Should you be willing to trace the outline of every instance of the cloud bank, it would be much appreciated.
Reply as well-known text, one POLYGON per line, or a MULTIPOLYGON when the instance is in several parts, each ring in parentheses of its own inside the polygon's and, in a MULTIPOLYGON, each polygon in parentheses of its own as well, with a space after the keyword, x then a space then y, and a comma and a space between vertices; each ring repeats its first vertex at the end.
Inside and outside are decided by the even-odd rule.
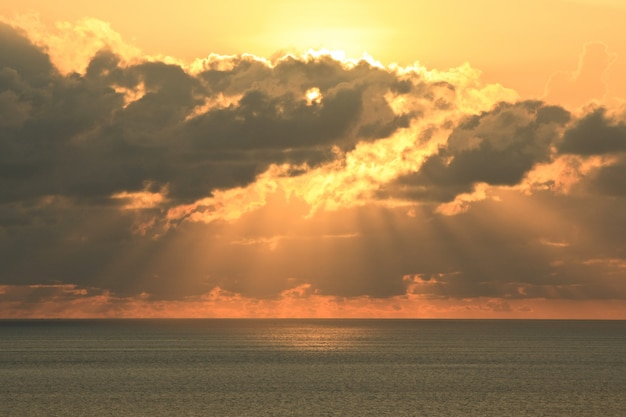
POLYGON ((618 316, 626 298, 626 116, 622 109, 596 103, 576 109, 536 100, 524 100, 501 85, 482 85, 479 72, 467 65, 444 72, 420 67, 384 67, 369 58, 350 60, 323 51, 267 59, 251 56, 211 56, 188 65, 166 58, 131 56, 114 35, 72 70, 62 66, 45 36, 36 36, 0 22, 0 285, 1 315, 158 315, 155 310, 174 315, 273 315, 290 315, 352 315, 380 314, 390 316, 507 314, 518 317, 549 313, 533 312, 540 303, 616 303, 618 316))

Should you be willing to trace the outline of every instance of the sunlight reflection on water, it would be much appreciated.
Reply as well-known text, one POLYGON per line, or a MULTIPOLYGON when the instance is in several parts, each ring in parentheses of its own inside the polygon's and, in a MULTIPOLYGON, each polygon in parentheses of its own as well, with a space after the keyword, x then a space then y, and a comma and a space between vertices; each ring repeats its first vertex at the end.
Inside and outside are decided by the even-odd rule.
POLYGON ((331 351, 350 350, 362 345, 358 342, 362 340, 367 331, 366 329, 357 327, 334 327, 319 325, 308 325, 306 326, 297 326, 285 328, 267 334, 266 338, 262 338, 260 342, 265 343, 276 348, 292 349, 298 351, 316 351, 320 352, 331 351))

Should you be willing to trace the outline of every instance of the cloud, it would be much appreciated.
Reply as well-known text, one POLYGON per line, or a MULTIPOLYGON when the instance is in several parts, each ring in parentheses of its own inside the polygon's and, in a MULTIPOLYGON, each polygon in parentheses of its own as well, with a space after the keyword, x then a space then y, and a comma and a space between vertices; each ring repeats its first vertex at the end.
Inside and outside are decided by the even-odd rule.
POLYGON ((385 316, 531 315, 543 299, 557 299, 570 307, 577 300, 625 300, 625 244, 626 136, 622 113, 606 106, 575 110, 560 105, 524 100, 501 85, 482 85, 479 72, 468 65, 444 72, 420 67, 384 67, 370 59, 349 60, 318 52, 265 59, 251 55, 206 57, 191 64, 137 55, 128 60, 116 42, 105 43, 72 71, 61 68, 52 49, 43 48, 47 40, 0 23, 0 298, 20 311, 48 315, 109 315, 215 315, 292 315, 347 316, 377 312, 385 316))
POLYGON ((92 18, 83 18, 75 22, 57 22, 53 27, 47 26, 42 23, 38 14, 34 13, 15 15, 12 20, 4 19, 0 15, 0 20, 9 25, 14 25, 22 30, 35 45, 46 51, 52 63, 61 73, 66 75, 74 72, 83 73, 94 55, 99 51, 105 49, 115 50, 117 55, 127 63, 141 58, 141 52, 135 47, 124 41, 121 35, 114 30, 108 22, 92 18))
MULTIPOLYGON (((215 195, 216 191, 245 187, 277 164, 287 176, 295 176, 336 161, 349 153, 359 159, 358 146, 387 139, 436 113, 452 119, 474 99, 478 100, 477 108, 485 107, 490 99, 510 93, 491 88, 484 91, 471 79, 478 75, 467 66, 447 73, 436 72, 428 73, 422 68, 386 69, 371 60, 339 61, 330 55, 311 53, 298 57, 288 55, 271 62, 248 55, 225 57, 214 55, 187 68, 178 64, 155 60, 124 60, 112 48, 120 42, 97 43, 106 46, 91 57, 83 72, 62 73, 53 65, 48 52, 28 40, 22 32, 3 23, 3 41, 8 52, 3 55, 3 89, 0 96, 6 119, 3 123, 3 185, 10 191, 2 194, 2 201, 9 203, 61 196, 88 204, 118 204, 114 196, 144 192, 145 184, 168 193, 159 200, 166 208, 190 204, 215 195), (307 94, 317 92, 313 102, 307 94), (453 82, 463 86, 459 93, 453 82)), ((108 26, 89 24, 108 33, 108 26)), ((67 30, 84 30, 64 25, 67 30)))
POLYGON ((389 195, 422 201, 450 202, 461 194, 471 192, 476 184, 503 185, 511 186, 520 183, 522 179, 536 164, 550 160, 551 147, 559 135, 559 128, 565 125, 570 119, 570 113, 562 108, 554 106, 546 106, 539 102, 527 101, 513 104, 501 103, 492 110, 470 117, 456 127, 436 153, 426 158, 419 170, 399 177, 387 189, 383 196, 389 195))
POLYGON ((622 117, 607 114, 606 108, 600 107, 583 116, 569 129, 564 133, 563 138, 558 147, 560 153, 578 155, 584 157, 601 157, 604 162, 587 174, 582 182, 582 186, 590 192, 613 196, 626 196, 626 137, 626 127, 622 117))
POLYGON ((4 122, 2 141, 6 187, 13 191, 2 196, 5 201, 58 195, 102 201, 114 194, 141 191, 147 181, 167 188, 171 202, 190 202, 210 195, 213 190, 248 185, 272 164, 286 163, 313 166, 334 159, 333 147, 349 151, 360 141, 380 138, 408 125, 411 115, 395 115, 382 96, 399 82, 392 74, 365 63, 347 67, 329 57, 306 61, 288 57, 274 65, 234 58, 231 70, 208 69, 194 76, 180 66, 161 62, 144 62, 124 66, 116 53, 104 50, 96 54, 86 68, 84 75, 73 73, 65 76, 56 71, 47 54, 8 26, 3 25, 4 37, 2 107, 15 117, 4 122), (197 111, 213 97, 230 97, 234 95, 239 98, 225 106, 209 107, 203 112, 197 111), (312 88, 318 88, 321 99, 310 103, 305 94, 312 88), (254 79, 244 75, 255 65, 263 66, 254 79))
POLYGON ((292 318, 296 317, 313 318, 496 318, 526 318, 621 319, 626 306, 623 300, 605 300, 600 303, 593 300, 563 300, 545 299, 507 300, 488 298, 480 298, 449 301, 444 299, 427 300, 413 294, 385 299, 373 299, 368 297, 346 298, 325 296, 310 293, 308 286, 304 285, 285 291, 278 299, 262 300, 248 298, 216 288, 210 292, 194 298, 181 301, 151 301, 142 295, 124 298, 113 296, 109 293, 91 294, 86 290, 73 287, 51 287, 47 292, 63 293, 58 297, 47 297, 38 302, 25 302, 28 293, 40 291, 35 287, 0 287, 0 316, 7 318, 133 318, 137 317, 158 318, 239 318, 245 317, 260 318, 292 318))
POLYGON ((613 62, 617 59, 617 54, 610 52, 606 44, 595 42, 583 44, 583 50, 580 56, 577 70, 573 72, 558 72, 552 75, 546 86, 545 100, 551 103, 557 103, 575 106, 581 106, 593 100, 600 101, 606 98, 608 72, 613 62))
POLYGON ((617 153, 626 151, 626 126, 623 121, 613 120, 607 116, 605 108, 598 108, 577 120, 574 126, 566 131, 559 146, 560 153, 569 154, 585 155, 585 156, 617 153))

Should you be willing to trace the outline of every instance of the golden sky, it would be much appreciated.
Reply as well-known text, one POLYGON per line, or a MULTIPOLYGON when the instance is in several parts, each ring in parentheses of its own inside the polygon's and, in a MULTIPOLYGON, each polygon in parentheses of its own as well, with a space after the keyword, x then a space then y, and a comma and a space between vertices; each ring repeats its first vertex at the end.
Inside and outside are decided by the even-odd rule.
POLYGON ((165 2, 131 1, 88 2, 25 0, 0 6, 0 317, 269 317, 517 317, 626 318, 626 31, 626 6, 620 1, 368 1, 165 2))
MULTIPOLYGON (((300 51, 308 48, 342 50, 350 57, 359 58, 365 52, 386 65, 395 62, 405 66, 417 61, 430 68, 447 69, 468 62, 483 72, 485 81, 503 83, 525 95, 542 96, 548 78, 556 71, 574 71, 584 44, 590 42, 603 42, 613 53, 626 54, 626 35, 622 27, 626 18, 626 5, 620 0, 549 0, 512 1, 482 0, 467 2, 457 0, 425 1, 385 0, 363 1, 342 0, 334 1, 265 1, 237 0, 226 2, 211 2, 192 0, 153 2, 141 0, 130 1, 114 0, 106 2, 63 1, 62 5, 42 0, 22 0, 0 6, 0 15, 10 18, 20 15, 37 15, 42 23, 74 22, 87 17, 96 18, 108 23, 124 40, 150 55, 167 55, 189 61, 212 53, 227 54, 251 53, 268 58, 282 51, 300 51)), ((619 74, 626 72, 626 63, 617 61, 610 77, 610 90, 622 96, 626 96, 626 81, 619 74)))

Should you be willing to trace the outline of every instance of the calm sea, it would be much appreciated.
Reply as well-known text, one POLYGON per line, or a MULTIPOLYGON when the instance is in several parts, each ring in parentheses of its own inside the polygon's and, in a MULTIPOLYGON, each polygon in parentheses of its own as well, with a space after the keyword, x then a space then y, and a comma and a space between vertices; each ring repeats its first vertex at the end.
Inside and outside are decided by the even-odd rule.
POLYGON ((200 320, 0 320, 0 416, 436 416, 626 416, 626 321, 427 320, 200 320))

